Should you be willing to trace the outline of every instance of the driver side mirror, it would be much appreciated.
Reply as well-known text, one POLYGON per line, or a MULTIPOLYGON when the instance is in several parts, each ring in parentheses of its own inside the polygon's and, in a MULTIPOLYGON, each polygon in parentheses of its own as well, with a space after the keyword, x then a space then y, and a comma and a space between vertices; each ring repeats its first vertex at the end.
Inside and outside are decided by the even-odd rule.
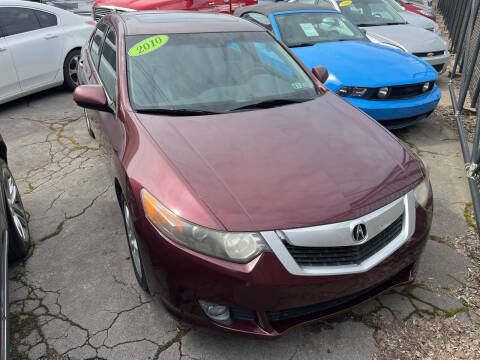
POLYGON ((315 76, 321 83, 325 83, 327 81, 329 74, 327 68, 323 66, 317 66, 312 69, 312 72, 315 76))
POLYGON ((84 108, 100 111, 107 112, 112 112, 111 108, 108 105, 106 96, 103 87, 100 85, 81 85, 76 88, 73 95, 73 98, 77 105, 84 108))

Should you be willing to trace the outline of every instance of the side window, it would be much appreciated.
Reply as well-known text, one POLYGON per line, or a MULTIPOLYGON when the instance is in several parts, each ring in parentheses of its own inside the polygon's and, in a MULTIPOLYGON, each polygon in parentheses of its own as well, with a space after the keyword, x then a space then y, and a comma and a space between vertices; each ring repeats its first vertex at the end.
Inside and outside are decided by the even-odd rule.
POLYGON ((106 92, 108 96, 112 101, 116 102, 116 84, 117 80, 116 73, 116 35, 114 29, 110 28, 106 36, 100 59, 99 68, 98 72, 106 92))
POLYGON ((243 18, 254 22, 271 31, 273 30, 272 25, 268 17, 262 14, 253 12, 248 12, 250 13, 247 13, 242 16, 243 18))
POLYGON ((98 66, 99 55, 101 44, 102 44, 107 25, 106 23, 100 23, 97 27, 93 36, 92 37, 89 51, 95 67, 96 69, 98 66))
POLYGON ((26 32, 36 30, 41 28, 40 24, 33 10, 21 7, 2 7, 0 13, 0 25, 2 29, 5 36, 9 36, 26 32))
POLYGON ((44 11, 34 10, 34 12, 39 22, 41 27, 44 28, 55 26, 57 25, 57 17, 56 15, 45 12, 44 11))

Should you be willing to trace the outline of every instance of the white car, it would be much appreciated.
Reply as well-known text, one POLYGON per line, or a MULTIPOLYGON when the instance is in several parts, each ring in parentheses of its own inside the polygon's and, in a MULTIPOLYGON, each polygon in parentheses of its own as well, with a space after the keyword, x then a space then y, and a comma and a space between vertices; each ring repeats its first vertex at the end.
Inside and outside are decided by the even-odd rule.
POLYGON ((38 3, 26 1, 8 1, 1 0, 0 8, 0 104, 43 90, 63 84, 68 88, 73 90, 78 85, 77 66, 82 45, 86 42, 93 30, 95 24, 86 18, 58 8, 38 3))

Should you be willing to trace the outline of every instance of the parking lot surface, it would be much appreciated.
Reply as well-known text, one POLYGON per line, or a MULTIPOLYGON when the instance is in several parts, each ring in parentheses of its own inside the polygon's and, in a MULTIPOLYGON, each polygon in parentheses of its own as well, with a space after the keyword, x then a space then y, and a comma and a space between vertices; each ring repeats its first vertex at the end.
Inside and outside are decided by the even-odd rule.
MULTIPOLYGON (((0 130, 8 146, 9 164, 15 176, 28 212, 31 235, 35 245, 29 259, 11 269, 10 294, 12 359, 82 359, 86 358, 125 359, 358 359, 385 358, 390 346, 402 333, 409 334, 412 324, 420 329, 431 327, 440 335, 444 326, 466 332, 479 327, 478 310, 465 294, 468 288, 469 274, 475 266, 474 260, 455 249, 449 241, 465 235, 470 227, 468 213, 470 197, 464 173, 464 166, 456 133, 437 112, 414 127, 395 133, 428 163, 434 192, 435 211, 431 237, 425 249, 416 284, 393 291, 363 305, 358 309, 339 318, 294 330, 278 340, 266 341, 227 335, 180 323, 170 317, 159 303, 153 300, 137 285, 131 266, 122 220, 113 185, 97 143, 87 133, 82 110, 73 103, 72 94, 59 89, 55 89, 4 105, 0 109, 0 130)), ((413 339, 412 346, 419 346, 418 358, 435 358, 435 351, 413 339)), ((469 351, 458 346, 444 351, 461 359, 469 351)), ((448 92, 444 91, 441 106, 448 105, 448 92)))

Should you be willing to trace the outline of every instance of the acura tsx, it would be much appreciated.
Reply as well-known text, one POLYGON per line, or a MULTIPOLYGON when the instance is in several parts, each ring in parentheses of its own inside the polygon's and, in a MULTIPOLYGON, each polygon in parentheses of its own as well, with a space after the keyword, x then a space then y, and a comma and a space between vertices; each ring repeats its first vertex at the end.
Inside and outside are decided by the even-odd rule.
POLYGON ((75 90, 74 101, 85 110, 88 132, 97 139, 111 166, 112 176, 123 217, 134 272, 141 287, 159 299, 172 314, 190 322, 243 334, 274 338, 295 327, 339 314, 396 286, 413 281, 431 223, 433 205, 431 187, 423 163, 403 144, 375 121, 323 86, 329 72, 324 67, 306 68, 287 47, 258 25, 229 15, 181 12, 139 12, 107 15, 98 24, 92 37, 82 50, 79 75, 81 85, 75 90))

